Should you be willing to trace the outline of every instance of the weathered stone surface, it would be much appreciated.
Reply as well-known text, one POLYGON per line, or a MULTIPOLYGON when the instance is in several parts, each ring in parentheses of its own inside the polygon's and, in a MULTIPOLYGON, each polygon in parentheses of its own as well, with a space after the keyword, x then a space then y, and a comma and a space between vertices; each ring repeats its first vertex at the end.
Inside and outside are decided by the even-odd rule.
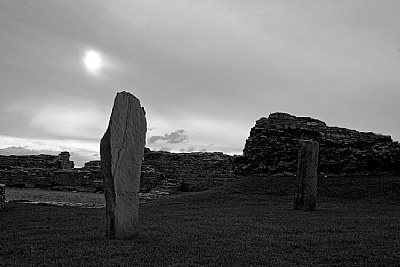
POLYGON ((298 210, 315 210, 316 206, 317 196, 317 170, 318 162, 319 146, 318 142, 309 140, 299 140, 298 152, 297 167, 298 168, 297 175, 297 180, 298 188, 296 193, 295 198, 294 208, 298 210))
POLYGON ((62 184, 63 179, 61 178, 66 175, 58 175, 61 173, 69 175, 71 180, 76 180, 75 178, 80 175, 80 171, 73 172, 74 162, 69 160, 69 152, 63 152, 58 155, 36 155, 14 156, 16 155, 8 156, 0 156, 0 183, 4 183, 9 187, 30 187, 51 188, 56 185, 62 184))
POLYGON ((335 127, 330 127, 320 120, 307 117, 298 117, 284 113, 271 113, 268 118, 260 118, 251 130, 243 151, 243 156, 235 158, 234 165, 234 174, 264 173, 275 175, 287 174, 295 175, 296 169, 297 141, 303 139, 318 141, 320 145, 319 171, 325 173, 353 173, 383 171, 395 171, 400 170, 400 144, 392 140, 390 136, 335 127))
MULTIPOLYGON (((189 191, 201 191, 224 184, 234 178, 231 167, 234 156, 227 155, 220 152, 203 152, 181 153, 173 153, 162 151, 155 151, 145 148, 141 171, 140 186, 140 192, 145 193, 149 193, 153 190, 167 190, 171 192, 179 191, 182 187, 189 191)), ((53 164, 54 160, 59 156, 40 155, 40 157, 32 156, 16 156, 0 157, 0 183, 3 183, 10 187, 34 187, 38 188, 68 191, 81 191, 82 187, 87 187, 87 191, 103 192, 103 176, 101 170, 101 160, 87 162, 84 167, 65 170, 55 168, 63 164, 53 164), (46 159, 51 159, 50 164, 47 168, 38 168, 39 163, 44 166, 46 159), (18 166, 20 161, 22 166, 18 166), (6 163, 11 163, 9 167, 6 163)))
POLYGON ((4 184, 0 184, 0 210, 4 209, 5 205, 5 186, 4 184))
MULTIPOLYGON (((162 177, 179 186, 183 183, 186 185, 188 191, 200 191, 224 184, 225 182, 234 178, 234 177, 231 171, 232 157, 221 152, 211 152, 173 153, 161 151, 150 151, 149 149, 145 149, 144 160, 144 165, 148 170, 153 169, 153 173, 148 171, 144 173, 144 167, 142 170, 142 176, 147 184, 151 186, 151 176, 152 174, 158 177, 162 177)), ((146 185, 144 182, 142 186, 146 185)))
POLYGON ((122 92, 117 94, 110 119, 108 128, 101 141, 100 150, 102 171, 104 178, 104 184, 106 203, 106 212, 107 222, 106 235, 111 238, 121 239, 135 237, 138 233, 138 224, 139 216, 138 212, 139 204, 139 192, 141 168, 144 150, 147 127, 144 110, 141 106, 139 100, 131 94, 126 92, 122 92))
POLYGON ((37 155, 30 155, 18 156, 14 155, 8 156, 0 155, 0 169, 4 169, 12 167, 27 168, 32 168, 53 169, 51 170, 58 169, 72 169, 74 166, 74 162, 69 160, 70 156, 69 152, 64 151, 57 155, 43 155, 45 154, 37 155))

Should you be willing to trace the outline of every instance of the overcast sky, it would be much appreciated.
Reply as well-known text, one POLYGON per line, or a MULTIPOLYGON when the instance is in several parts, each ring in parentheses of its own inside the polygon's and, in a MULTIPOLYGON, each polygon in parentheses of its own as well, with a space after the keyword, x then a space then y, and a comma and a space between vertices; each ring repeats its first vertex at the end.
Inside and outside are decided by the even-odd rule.
POLYGON ((294 1, 240 0, 157 0, 86 1, 82 0, 1 0, 0 8, 0 149, 15 146, 30 150, 69 150, 77 162, 98 157, 99 141, 106 130, 114 98, 118 91, 129 91, 139 98, 145 108, 148 123, 147 146, 154 150, 189 151, 219 151, 240 155, 250 131, 256 120, 273 112, 285 112, 298 116, 308 116, 323 120, 330 126, 336 126, 391 135, 394 140, 400 140, 400 0, 300 0, 294 1), (88 51, 97 52, 97 57, 86 65, 85 58, 88 51))

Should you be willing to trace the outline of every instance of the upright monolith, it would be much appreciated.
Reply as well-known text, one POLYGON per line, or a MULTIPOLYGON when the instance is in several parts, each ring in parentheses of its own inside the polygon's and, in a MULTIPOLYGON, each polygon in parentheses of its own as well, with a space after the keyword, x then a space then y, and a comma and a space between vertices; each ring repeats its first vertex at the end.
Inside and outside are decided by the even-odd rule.
POLYGON ((319 146, 318 142, 309 140, 300 140, 299 144, 297 164, 297 181, 298 185, 297 192, 295 196, 294 208, 298 210, 315 210, 316 206, 317 192, 317 170, 318 162, 319 146))
POLYGON ((141 168, 144 150, 147 127, 144 109, 141 106, 139 99, 127 92, 121 92, 116 95, 109 123, 108 128, 101 140, 100 148, 101 160, 101 166, 103 175, 106 204, 106 234, 108 238, 123 239, 134 237, 138 234, 138 224, 139 216, 138 212, 139 204, 139 192, 141 168))
POLYGON ((4 209, 5 205, 5 184, 0 184, 0 210, 4 209))

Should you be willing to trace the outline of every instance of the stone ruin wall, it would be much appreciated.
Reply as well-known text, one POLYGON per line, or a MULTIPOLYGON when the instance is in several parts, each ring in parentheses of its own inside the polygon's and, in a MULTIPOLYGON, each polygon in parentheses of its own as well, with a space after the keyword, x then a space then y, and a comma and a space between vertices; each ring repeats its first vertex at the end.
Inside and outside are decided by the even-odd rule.
POLYGON ((184 186, 183 190, 194 191, 198 191, 221 185, 234 177, 232 171, 232 157, 221 152, 212 152, 173 153, 158 151, 152 151, 146 148, 145 151, 142 172, 143 187, 147 183, 151 188, 155 182, 159 183, 161 178, 171 184, 175 184, 178 186, 184 186))
POLYGON ((320 150, 318 171, 324 173, 350 173, 376 171, 385 171, 400 170, 400 144, 392 140, 390 136, 377 134, 370 132, 361 132, 344 128, 327 126, 324 122, 308 117, 298 117, 284 113, 273 113, 267 118, 260 118, 251 130, 243 151, 243 156, 237 157, 234 164, 234 171, 238 174, 261 173, 294 175, 296 168, 298 139, 305 139, 314 140, 320 142, 320 150))
MULTIPOLYGON (((158 187, 169 187, 174 190, 178 189, 192 191, 204 190, 221 184, 232 179, 237 175, 260 173, 276 175, 294 175, 296 170, 298 139, 308 139, 318 141, 320 145, 320 151, 318 171, 324 173, 355 173, 359 172, 400 170, 400 146, 398 142, 393 142, 390 136, 360 132, 338 127, 329 127, 322 121, 307 117, 297 117, 284 113, 273 113, 267 118, 260 118, 251 130, 243 151, 243 156, 230 156, 219 152, 211 153, 175 153, 155 151, 145 148, 144 158, 141 175, 141 192, 146 192, 158 187)), ((98 192, 102 190, 102 175, 100 167, 100 161, 87 162, 83 168, 73 168, 73 162, 69 160, 69 152, 63 152, 59 155, 0 156, 0 182, 8 186, 27 187, 35 187, 60 190, 98 192)))
POLYGON ((43 155, 45 154, 37 155, 15 156, 16 155, 8 156, 0 155, 0 169, 11 168, 28 168, 51 169, 63 169, 65 170, 74 168, 74 162, 69 160, 70 156, 69 152, 64 151, 57 155, 43 155))
POLYGON ((69 160, 70 156, 69 152, 62 152, 58 155, 38 155, 16 156, 15 155, 9 156, 0 155, 0 183, 3 183, 9 186, 26 187, 31 187, 52 188, 57 189, 57 186, 61 186, 75 182, 75 184, 81 183, 85 186, 84 178, 89 178, 74 169, 74 162, 69 160))
MULTIPOLYGON (((141 176, 141 192, 146 192, 158 186, 165 186, 183 190, 194 191, 199 191, 221 185, 227 181, 233 179, 232 166, 232 156, 227 155, 220 152, 208 153, 210 152, 174 153, 163 151, 155 151, 145 148, 144 159, 142 163, 141 176), (181 188, 183 186, 186 188, 181 188)), ((85 164, 84 169, 89 169, 95 172, 101 172, 100 167, 100 161, 92 161, 85 164)))
MULTIPOLYGON (((231 167, 232 165, 232 157, 221 153, 174 153, 159 151, 155 151, 145 148, 144 160, 142 164, 141 181, 140 192, 147 192, 156 187, 168 187, 174 190, 178 189, 192 191, 204 190, 216 186, 223 184, 224 182, 233 178, 231 167)), ((68 164, 66 158, 66 153, 63 157, 46 155, 28 156, 0 156, 0 183, 4 183, 8 186, 25 187, 34 187, 58 190, 98 192, 103 190, 103 179, 100 166, 100 161, 93 161, 87 162, 83 168, 72 168, 68 153, 68 164), (66 166, 71 168, 62 168, 66 166)))

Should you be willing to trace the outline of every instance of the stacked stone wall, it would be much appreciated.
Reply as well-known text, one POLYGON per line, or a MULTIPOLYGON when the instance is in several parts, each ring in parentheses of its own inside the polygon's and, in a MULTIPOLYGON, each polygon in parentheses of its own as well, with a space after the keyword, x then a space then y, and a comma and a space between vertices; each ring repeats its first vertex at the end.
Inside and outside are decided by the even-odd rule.
MULTIPOLYGON (((173 183, 180 185, 184 183, 188 190, 193 191, 202 190, 221 185, 234 177, 232 171, 232 157, 221 152, 207 153, 202 152, 188 153, 174 153, 158 151, 151 151, 147 148, 145 151, 143 165, 145 168, 153 170, 157 173, 162 174, 163 179, 166 179, 173 183)), ((148 173, 144 173, 142 168, 142 179, 145 183, 148 179, 148 173)))
POLYGON ((53 169, 72 169, 74 166, 74 162, 69 160, 70 157, 69 152, 62 152, 58 155, 43 155, 45 154, 38 155, 34 155, 18 156, 14 155, 8 156, 0 155, 0 169, 8 168, 13 167, 32 168, 53 169))
MULTIPOLYGON (((184 184, 186 190, 193 191, 203 190, 220 185, 234 177, 231 170, 232 162, 232 156, 221 153, 174 153, 159 151, 152 151, 146 148, 142 165, 141 174, 141 181, 140 192, 148 192, 157 187, 167 187, 177 191, 184 184)), ((87 162, 83 168, 67 169, 58 168, 65 165, 59 164, 57 156, 41 155, 37 156, 0 156, 0 182, 8 185, 6 186, 25 187, 34 187, 59 190, 79 191, 98 192, 103 190, 103 179, 100 165, 100 161, 93 161, 87 162)))
MULTIPOLYGON (((145 148, 144 159, 142 163, 141 176, 141 192, 146 192, 158 186, 166 185, 172 187, 178 188, 184 183, 187 190, 192 191, 202 190, 221 185, 226 182, 234 178, 232 171, 232 163, 233 157, 220 152, 208 153, 199 152, 193 153, 174 153, 162 151, 155 151, 145 148)), ((91 170, 100 172, 100 161, 92 161, 85 164, 85 168, 90 168, 91 170)))
POLYGON ((94 192, 102 190, 102 177, 100 172, 94 172, 82 169, 64 170, 56 170, 37 168, 30 168, 12 167, 5 169, 0 169, 0 182, 12 187, 38 188, 60 190, 79 191, 94 192))
POLYGON ((89 191, 93 192, 101 189, 102 183, 98 181, 103 179, 96 171, 93 172, 89 169, 74 169, 74 162, 69 160, 70 156, 69 152, 63 152, 58 155, 39 155, 17 156, 0 156, 0 182, 6 184, 7 186, 22 187, 33 187, 49 189, 89 191))
POLYGON ((307 117, 298 117, 284 113, 273 113, 267 118, 260 118, 251 130, 243 151, 243 156, 235 159, 234 168, 236 174, 260 173, 277 174, 294 174, 296 167, 297 143, 299 139, 308 139, 320 142, 319 172, 332 173, 350 173, 374 171, 388 171, 400 169, 400 144, 392 140, 390 136, 358 131, 337 127, 330 127, 320 120, 307 117))

